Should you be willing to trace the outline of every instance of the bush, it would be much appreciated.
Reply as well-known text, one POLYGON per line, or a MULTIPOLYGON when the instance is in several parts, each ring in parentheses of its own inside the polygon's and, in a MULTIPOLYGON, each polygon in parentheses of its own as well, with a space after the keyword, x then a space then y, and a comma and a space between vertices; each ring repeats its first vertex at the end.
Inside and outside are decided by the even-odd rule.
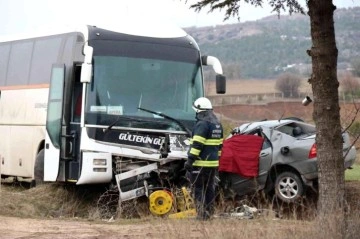
POLYGON ((284 97, 289 98, 295 98, 299 97, 299 88, 301 84, 301 78, 298 76, 294 74, 290 73, 285 73, 281 75, 280 75, 278 79, 276 81, 275 88, 281 92, 283 93, 284 97))
POLYGON ((354 96, 359 95, 360 91, 360 85, 359 81, 355 78, 353 77, 351 73, 345 73, 344 75, 340 77, 340 84, 341 88, 345 95, 346 95, 353 98, 354 96))

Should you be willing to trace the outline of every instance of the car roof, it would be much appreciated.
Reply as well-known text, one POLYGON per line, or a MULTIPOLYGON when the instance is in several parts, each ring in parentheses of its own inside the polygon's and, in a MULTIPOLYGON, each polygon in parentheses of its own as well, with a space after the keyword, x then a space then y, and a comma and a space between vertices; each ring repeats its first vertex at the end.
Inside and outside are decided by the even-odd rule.
POLYGON ((267 120, 265 121, 259 121, 247 123, 243 124, 239 126, 240 132, 247 131, 249 131, 260 126, 269 128, 273 128, 278 126, 288 124, 293 122, 297 122, 298 121, 290 120, 267 120))
POLYGON ((306 123, 296 120, 288 119, 284 119, 286 120, 272 120, 256 121, 243 124, 238 127, 239 131, 243 133, 249 131, 250 131, 259 127, 273 128, 277 128, 283 125, 287 125, 292 123, 296 123, 298 125, 307 125, 307 127, 315 127, 312 125, 310 125, 306 123))

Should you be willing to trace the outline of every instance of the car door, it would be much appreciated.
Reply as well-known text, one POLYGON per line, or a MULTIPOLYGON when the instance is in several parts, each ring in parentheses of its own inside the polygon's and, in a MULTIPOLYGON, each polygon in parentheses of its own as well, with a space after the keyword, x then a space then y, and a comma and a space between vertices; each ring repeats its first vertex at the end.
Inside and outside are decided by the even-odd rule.
MULTIPOLYGON (((261 133, 261 129, 256 129, 243 135, 233 135, 239 139, 231 142, 237 142, 238 147, 233 146, 231 152, 232 157, 222 156, 219 170, 225 170, 225 166, 223 169, 221 164, 230 159, 233 163, 229 165, 237 165, 239 170, 230 170, 222 174, 221 178, 222 182, 230 187, 233 193, 240 196, 253 193, 260 189, 264 188, 267 176, 271 163, 272 150, 267 137, 261 133)), ((229 150, 227 142, 223 150, 229 150)))
POLYGON ((258 185, 258 189, 263 189, 266 183, 267 177, 268 177, 268 173, 271 167, 273 151, 272 149, 272 145, 270 139, 271 131, 269 128, 263 127, 259 130, 259 134, 264 140, 261 151, 259 157, 259 174, 257 178, 258 185))

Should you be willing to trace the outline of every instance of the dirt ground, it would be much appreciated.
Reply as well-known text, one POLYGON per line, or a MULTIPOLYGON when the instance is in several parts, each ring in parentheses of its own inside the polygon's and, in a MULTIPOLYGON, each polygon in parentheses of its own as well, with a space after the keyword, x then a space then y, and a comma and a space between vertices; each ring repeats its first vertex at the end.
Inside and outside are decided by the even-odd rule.
POLYGON ((29 218, 27 219, 21 218, 0 216, 0 238, 4 239, 27 238, 35 238, 39 239, 46 238, 60 239, 71 238, 93 238, 91 239, 100 238, 157 238, 161 236, 161 229, 155 225, 152 225, 146 222, 137 224, 120 225, 117 223, 111 223, 91 222, 78 219, 33 219, 29 218))
MULTIPOLYGON (((91 239, 124 238, 236 238, 234 237, 227 237, 223 235, 211 236, 211 231, 218 230, 220 226, 224 226, 224 222, 217 223, 216 220, 209 222, 200 222, 187 220, 179 222, 163 221, 156 220, 152 222, 147 221, 143 222, 135 222, 123 224, 118 222, 110 223, 89 222, 74 219, 70 220, 30 219, 23 219, 0 216, 0 238, 4 239, 27 238, 34 238, 41 239, 45 238, 60 239, 72 238, 76 239, 87 238, 91 239)), ((241 221, 237 221, 239 226, 246 225, 241 221)), ((233 225, 235 221, 228 221, 233 225)))

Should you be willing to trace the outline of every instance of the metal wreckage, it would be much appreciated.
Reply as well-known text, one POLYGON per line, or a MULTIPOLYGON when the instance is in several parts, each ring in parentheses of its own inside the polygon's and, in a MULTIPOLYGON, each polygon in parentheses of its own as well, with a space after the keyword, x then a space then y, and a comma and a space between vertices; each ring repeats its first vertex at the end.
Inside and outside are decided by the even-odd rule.
MULTIPOLYGON (((125 144, 138 145, 139 150, 148 151, 149 154, 158 154, 160 158, 146 162, 141 160, 131 159, 126 162, 122 159, 118 166, 120 170, 115 176, 117 186, 115 187, 118 191, 119 195, 119 203, 135 199, 144 196, 148 198, 149 209, 152 214, 158 216, 167 216, 172 219, 187 218, 191 218, 196 217, 196 209, 194 200, 191 193, 191 186, 186 176, 186 172, 183 167, 189 145, 190 132, 182 125, 187 132, 186 135, 175 135, 168 134, 155 136, 125 133, 120 133, 119 138, 125 144), (174 157, 173 154, 181 152, 182 157, 174 157)), ((251 219, 258 215, 258 209, 244 205, 216 215, 214 217, 230 218, 251 219)), ((175 120, 161 113, 151 112, 169 120, 175 120)))
MULTIPOLYGON (((224 140, 219 165, 219 173, 217 179, 217 192, 221 191, 225 198, 230 197, 249 195, 261 190, 270 196, 285 203, 294 203, 305 197, 307 189, 316 190, 316 185, 318 178, 315 139, 315 126, 304 122, 300 119, 292 117, 280 120, 269 120, 247 123, 233 129, 230 135, 224 140)), ((179 150, 185 153, 188 146, 188 139, 185 135, 181 138, 165 135, 162 140, 163 144, 160 148, 160 166, 156 170, 150 166, 143 167, 147 172, 137 169, 127 172, 127 175, 142 179, 144 193, 149 199, 150 211, 155 215, 162 215, 169 214, 170 218, 194 217, 196 213, 193 200, 189 191, 191 187, 185 176, 183 166, 184 160, 173 160, 169 159, 170 152, 179 150), (155 173, 158 180, 154 180, 155 173)), ((344 168, 350 170, 356 159, 356 149, 351 143, 348 132, 343 132, 344 168)), ((229 212, 221 213, 215 216, 222 217, 252 218, 260 214, 260 210, 244 205, 233 209, 229 212)), ((116 176, 119 188, 121 189, 121 181, 125 178, 116 176)), ((120 191, 120 200, 123 200, 124 192, 120 191)))

